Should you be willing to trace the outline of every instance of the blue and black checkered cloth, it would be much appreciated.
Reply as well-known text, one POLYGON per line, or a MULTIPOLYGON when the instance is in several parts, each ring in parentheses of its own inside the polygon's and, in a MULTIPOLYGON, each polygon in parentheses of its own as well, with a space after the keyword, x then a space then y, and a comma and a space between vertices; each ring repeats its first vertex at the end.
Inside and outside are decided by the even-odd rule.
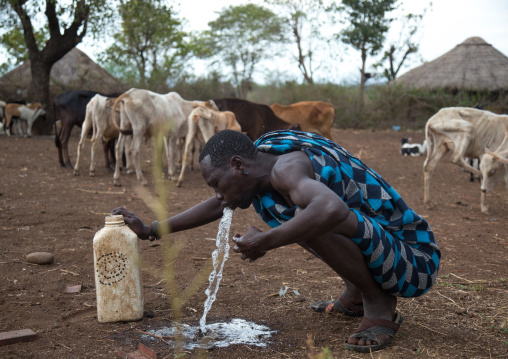
MULTIPOLYGON (((427 221, 415 213, 392 187, 377 173, 336 143, 315 134, 288 130, 270 132, 260 137, 255 143, 258 151, 279 155, 295 151, 303 151, 308 154, 313 166, 316 180, 325 184, 342 199, 358 217, 358 230, 352 239, 359 247, 375 280, 385 292, 401 297, 417 297, 428 291, 435 281, 438 272, 440 252, 435 242, 434 235, 427 221)), ((297 207, 288 207, 283 197, 276 192, 267 192, 259 196, 253 203, 254 208, 263 221, 273 228, 293 218, 297 207)))

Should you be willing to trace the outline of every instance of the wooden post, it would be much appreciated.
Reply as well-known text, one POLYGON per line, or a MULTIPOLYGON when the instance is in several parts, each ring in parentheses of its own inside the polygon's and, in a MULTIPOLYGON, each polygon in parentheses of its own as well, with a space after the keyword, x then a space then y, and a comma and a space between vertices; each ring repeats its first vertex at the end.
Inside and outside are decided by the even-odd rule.
POLYGON ((37 339, 37 333, 30 329, 24 329, 20 330, 13 331, 0 333, 0 346, 3 346, 20 342, 26 342, 33 341, 37 339))

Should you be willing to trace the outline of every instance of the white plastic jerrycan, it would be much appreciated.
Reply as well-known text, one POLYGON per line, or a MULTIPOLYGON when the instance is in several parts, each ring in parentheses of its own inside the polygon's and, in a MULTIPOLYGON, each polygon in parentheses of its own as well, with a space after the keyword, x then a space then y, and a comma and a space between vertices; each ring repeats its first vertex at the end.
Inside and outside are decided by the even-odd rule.
POLYGON ((143 300, 140 267, 140 260, 137 235, 125 224, 122 214, 105 217, 105 227, 96 233, 93 240, 94 266, 97 301, 97 317, 99 322, 115 322, 140 320, 143 316, 143 300))

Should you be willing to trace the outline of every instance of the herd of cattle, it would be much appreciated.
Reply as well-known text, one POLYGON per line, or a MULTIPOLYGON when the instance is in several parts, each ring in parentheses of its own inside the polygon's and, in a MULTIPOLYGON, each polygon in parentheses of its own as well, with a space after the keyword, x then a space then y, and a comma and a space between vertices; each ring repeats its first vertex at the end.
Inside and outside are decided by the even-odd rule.
MULTIPOLYGON (((176 186, 182 185, 189 154, 204 144, 215 132, 225 129, 241 131, 254 141, 263 134, 277 129, 293 129, 316 133, 333 140, 331 131, 335 118, 335 107, 331 104, 319 101, 305 101, 290 105, 273 104, 269 106, 244 100, 227 98, 204 101, 187 101, 175 92, 160 94, 140 89, 131 89, 125 93, 105 94, 89 91, 68 91, 57 96, 54 101, 55 139, 61 165, 72 169, 68 151, 69 138, 74 125, 82 128, 74 173, 79 176, 80 157, 87 135, 92 129, 90 176, 94 176, 97 143, 102 142, 106 168, 114 169, 113 184, 120 186, 120 160, 125 153, 125 172, 134 170, 139 181, 143 184, 147 183, 140 166, 140 150, 144 137, 159 134, 163 136, 169 179, 176 179, 177 165, 182 164, 176 186), (60 120, 60 131, 55 125, 60 120)), ((485 199, 485 193, 492 191, 496 184, 503 176, 508 190, 508 115, 499 115, 480 109, 460 107, 442 109, 428 120, 425 129, 425 142, 421 145, 403 143, 401 153, 410 155, 428 152, 423 168, 424 176, 424 203, 430 207, 430 181, 436 165, 447 152, 452 152, 451 161, 481 178, 481 211, 486 214, 490 212, 485 199), (467 159, 479 159, 479 167, 471 166, 467 159)), ((14 126, 18 135, 31 136, 31 128, 37 118, 45 114, 42 104, 7 103, 0 101, 2 124, 0 130, 10 136, 14 126)))
MULTIPOLYGON (((206 101, 187 101, 174 91, 164 95, 141 89, 132 89, 124 93, 105 94, 89 91, 68 91, 55 97, 53 107, 55 123, 55 140, 61 165, 68 168, 73 168, 69 156, 68 143, 73 126, 81 127, 82 131, 77 151, 77 157, 74 172, 79 175, 81 153, 89 131, 92 130, 90 175, 95 176, 97 143, 102 141, 106 167, 110 168, 114 165, 113 183, 120 186, 120 162, 113 159, 126 157, 126 172, 134 169, 138 179, 143 185, 147 183, 141 170, 139 159, 140 149, 144 137, 157 134, 163 134, 169 179, 176 178, 176 165, 182 163, 182 167, 177 184, 181 186, 189 153, 203 144, 216 132, 225 129, 230 129, 243 132, 253 140, 265 133, 279 129, 295 129, 316 133, 332 139, 331 131, 335 118, 335 107, 329 103, 318 101, 307 101, 287 106, 276 104, 269 106, 238 99, 218 99, 206 101), (57 131, 57 121, 61 123, 57 131)), ((9 136, 15 122, 18 134, 22 134, 21 123, 29 124, 25 135, 31 136, 31 127, 36 118, 46 113, 39 103, 39 111, 30 111, 32 105, 13 103, 1 103, 5 131, 9 136)))

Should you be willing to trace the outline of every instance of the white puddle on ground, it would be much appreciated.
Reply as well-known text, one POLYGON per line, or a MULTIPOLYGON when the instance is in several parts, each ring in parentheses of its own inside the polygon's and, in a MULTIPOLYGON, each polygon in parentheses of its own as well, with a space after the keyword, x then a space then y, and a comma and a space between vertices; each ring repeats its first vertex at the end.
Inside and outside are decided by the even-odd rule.
MULTIPOLYGON (((229 323, 219 323, 207 324, 205 334, 202 334, 200 326, 192 326, 185 324, 178 325, 174 327, 163 328, 148 332, 165 340, 175 347, 190 350, 199 348, 204 349, 210 349, 216 347, 225 347, 236 344, 245 345, 251 345, 261 347, 267 347, 268 340, 275 331, 270 330, 267 326, 261 325, 241 319, 234 319, 229 323)), ((144 336, 150 338, 157 341, 157 337, 152 337, 144 336)))

